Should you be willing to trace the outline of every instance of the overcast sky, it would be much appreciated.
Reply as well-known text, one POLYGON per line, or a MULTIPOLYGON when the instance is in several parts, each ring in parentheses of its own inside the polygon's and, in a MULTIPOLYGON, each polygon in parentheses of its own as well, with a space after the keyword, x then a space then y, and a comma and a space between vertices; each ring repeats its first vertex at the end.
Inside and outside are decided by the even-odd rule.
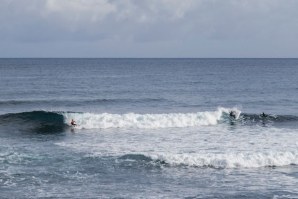
POLYGON ((0 57, 199 57, 298 57, 298 0, 0 0, 0 57))

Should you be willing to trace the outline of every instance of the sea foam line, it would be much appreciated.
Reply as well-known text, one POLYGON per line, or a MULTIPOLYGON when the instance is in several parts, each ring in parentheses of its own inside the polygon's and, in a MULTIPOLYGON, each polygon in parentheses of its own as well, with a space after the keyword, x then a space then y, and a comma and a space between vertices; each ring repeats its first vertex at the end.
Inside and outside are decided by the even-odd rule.
POLYGON ((298 152, 288 152, 271 152, 263 153, 265 152, 251 153, 245 153, 223 154, 172 154, 168 153, 158 154, 151 154, 145 155, 156 161, 161 161, 172 166, 182 166, 201 167, 224 168, 246 168, 269 167, 277 166, 298 165, 298 152))

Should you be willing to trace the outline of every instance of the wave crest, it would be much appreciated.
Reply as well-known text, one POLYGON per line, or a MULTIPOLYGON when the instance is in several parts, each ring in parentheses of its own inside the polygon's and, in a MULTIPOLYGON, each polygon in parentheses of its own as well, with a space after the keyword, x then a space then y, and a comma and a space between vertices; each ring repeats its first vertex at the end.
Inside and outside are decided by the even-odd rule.
MULTIPOLYGON (((111 128, 143 128, 147 129, 162 128, 167 128, 190 127, 212 125, 216 125, 221 120, 223 115, 227 115, 231 109, 222 108, 218 108, 218 110, 211 112, 184 113, 153 114, 140 114, 134 113, 120 114, 100 113, 102 114, 88 113, 63 113, 65 121, 69 123, 73 118, 77 124, 77 128, 83 129, 104 128, 102 129, 111 128)), ((240 111, 236 109, 235 110, 238 116, 240 115, 240 111)))

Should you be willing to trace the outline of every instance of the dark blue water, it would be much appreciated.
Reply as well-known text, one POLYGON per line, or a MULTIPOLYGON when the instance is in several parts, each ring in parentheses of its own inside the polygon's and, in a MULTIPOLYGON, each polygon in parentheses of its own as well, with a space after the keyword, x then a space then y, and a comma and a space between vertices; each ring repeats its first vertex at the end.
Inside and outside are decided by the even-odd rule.
POLYGON ((90 198, 279 198, 298 198, 298 192, 298 108, 298 59, 0 59, 0 198, 28 198, 51 197, 90 198), (71 128, 70 119, 76 120, 77 126, 71 128), (236 112, 236 118, 230 117, 230 111, 236 112))

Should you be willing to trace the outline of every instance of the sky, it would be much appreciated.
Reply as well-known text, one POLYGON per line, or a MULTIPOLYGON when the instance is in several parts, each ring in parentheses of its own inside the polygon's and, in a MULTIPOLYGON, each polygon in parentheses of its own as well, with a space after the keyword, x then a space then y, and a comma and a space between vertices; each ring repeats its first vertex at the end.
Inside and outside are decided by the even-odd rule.
POLYGON ((298 58, 298 0, 0 0, 0 57, 62 57, 127 58, 153 57, 176 58, 246 58, 254 57, 259 58, 263 57, 270 58, 298 58))

